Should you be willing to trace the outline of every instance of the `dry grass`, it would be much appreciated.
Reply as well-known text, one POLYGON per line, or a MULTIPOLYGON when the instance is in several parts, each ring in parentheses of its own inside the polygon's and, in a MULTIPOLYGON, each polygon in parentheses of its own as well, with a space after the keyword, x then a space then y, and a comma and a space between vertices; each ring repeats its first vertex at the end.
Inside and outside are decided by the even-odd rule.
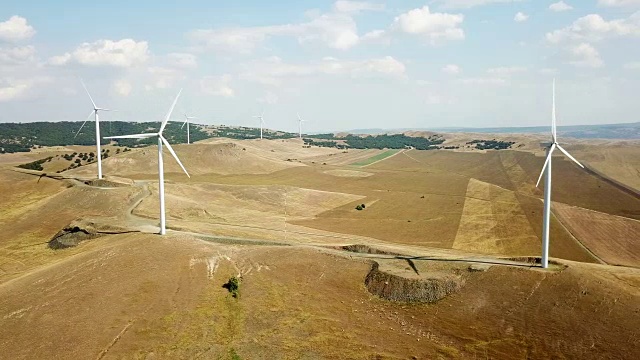
MULTIPOLYGON (((96 240, 99 246, 53 266, 0 286, 0 337, 12 341, 0 343, 0 351, 13 357, 45 357, 53 352, 60 358, 93 357, 106 350, 106 357, 215 358, 227 356, 232 349, 242 358, 298 358, 302 356, 317 358, 434 358, 445 356, 507 358, 594 357, 637 357, 635 334, 627 332, 639 321, 634 313, 640 280, 638 273, 591 265, 570 264, 568 269, 554 274, 523 269, 493 267, 485 272, 469 273, 465 284, 459 291, 432 305, 409 305, 381 300, 365 291, 362 281, 371 266, 367 263, 324 254, 310 249, 208 245, 185 237, 161 237, 149 235, 120 235, 96 240), (242 274, 240 297, 234 300, 222 286, 229 276, 242 274)), ((419 270, 429 264, 417 260, 419 270)))
POLYGON ((638 157, 639 141, 630 141, 626 142, 616 142, 597 146, 574 146, 569 148, 573 155, 580 159, 590 166, 613 179, 633 188, 640 191, 640 157, 638 157))
POLYGON ((640 267, 640 221, 619 217, 554 202, 554 212, 578 239, 597 256, 608 264, 627 266, 640 267))
POLYGON ((532 254, 539 250, 539 242, 514 192, 497 187, 497 186, 471 179, 468 186, 463 212, 453 248, 475 252, 510 255, 532 254))
MULTIPOLYGON (((542 206, 541 191, 532 188, 543 159, 524 152, 478 152, 408 151, 367 167, 367 177, 353 176, 353 168, 342 165, 375 155, 373 151, 338 152, 328 149, 300 149, 296 142, 222 141, 175 148, 195 174, 189 181, 168 158, 167 207, 170 227, 196 232, 284 242, 292 246, 267 246, 262 243, 228 239, 217 244, 200 241, 189 235, 172 232, 166 237, 147 234, 104 236, 61 251, 48 250, 45 241, 72 220, 81 216, 131 226, 127 212, 137 196, 145 192, 138 186, 109 189, 82 186, 0 170, 0 340, 0 353, 16 358, 92 358, 104 353, 104 358, 224 358, 235 352, 242 358, 480 358, 638 358, 637 309, 640 285, 639 269, 561 261, 567 268, 545 271, 494 265, 484 272, 465 273, 465 284, 459 291, 432 305, 413 305, 384 301, 368 293, 362 283, 372 264, 355 254, 336 255, 307 244, 375 244, 388 251, 415 254, 415 268, 421 272, 450 264, 425 260, 430 257, 495 259, 489 255, 473 255, 469 251, 509 255, 538 255, 542 206), (234 300, 222 286, 230 276, 242 275, 240 298, 234 300), (284 161, 299 149, 303 163, 284 161), (286 192, 288 221, 285 226, 283 206, 286 192), (360 202, 367 205, 363 212, 353 209, 360 202)), ((554 200, 616 215, 640 217, 638 200, 562 160, 554 162, 554 200)), ((581 226, 590 233, 577 235, 597 255, 616 263, 637 265, 636 229, 633 221, 569 207, 554 210, 569 228, 581 226)), ((135 211, 157 222, 155 149, 149 148, 118 156, 113 168, 134 178, 150 180, 151 195, 135 211)), ((589 262, 596 261, 555 218, 551 222, 551 257, 589 262)), ((410 277, 416 274, 409 264, 396 259, 394 274, 410 277)), ((459 262, 451 271, 464 272, 467 264, 459 262)))

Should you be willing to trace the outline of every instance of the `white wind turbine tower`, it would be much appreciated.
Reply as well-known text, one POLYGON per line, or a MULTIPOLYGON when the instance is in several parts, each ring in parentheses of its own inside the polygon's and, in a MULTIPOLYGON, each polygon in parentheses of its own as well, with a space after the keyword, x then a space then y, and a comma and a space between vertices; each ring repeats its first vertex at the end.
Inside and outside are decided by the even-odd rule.
POLYGON ((259 115, 253 116, 254 118, 258 118, 260 121, 260 139, 263 139, 263 125, 265 124, 264 121, 263 117, 264 113, 264 109, 263 112, 259 115))
POLYGON ((307 120, 302 119, 302 118, 299 113, 297 113, 299 125, 299 138, 302 139, 302 123, 306 121, 307 120))
POLYGON ((181 127, 181 130, 185 125, 186 123, 187 127, 187 144, 190 144, 190 137, 189 120, 197 119, 197 117, 191 117, 184 113, 185 121, 181 127))
POLYGON ((172 148, 168 141, 164 138, 162 134, 183 89, 181 89, 175 99, 165 118, 161 124, 161 127, 157 133, 146 133, 129 135, 105 137, 105 139, 142 139, 156 137, 158 138, 158 164, 159 186, 160 216, 160 234, 162 235, 166 234, 165 202, 164 193, 164 181, 163 158, 163 143, 188 177, 190 178, 190 176, 172 148))
POLYGON ((102 179, 101 152, 100 136, 99 113, 101 111, 113 111, 111 110, 97 107, 82 79, 80 79, 81 83, 89 97, 93 106, 93 109, 74 137, 77 137, 79 133, 91 116, 93 114, 95 119, 96 143, 97 158, 98 170, 98 179, 102 179))
POLYGON ((543 221, 542 256, 541 264, 543 268, 548 268, 549 243, 549 229, 550 221, 551 193, 552 185, 551 187, 552 174, 551 172, 553 151, 557 148, 565 155, 581 167, 585 167, 573 157, 557 143, 556 126, 555 95, 555 79, 553 80, 552 115, 551 143, 543 143, 543 145, 546 149, 546 159, 536 185, 537 188, 543 176, 545 173, 544 199, 543 221))

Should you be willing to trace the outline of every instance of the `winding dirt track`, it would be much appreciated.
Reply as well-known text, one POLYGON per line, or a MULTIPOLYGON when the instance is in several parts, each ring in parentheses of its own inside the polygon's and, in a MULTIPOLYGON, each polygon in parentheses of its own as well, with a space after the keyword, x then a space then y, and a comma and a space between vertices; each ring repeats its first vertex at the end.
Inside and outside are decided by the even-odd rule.
MULTIPOLYGON (((450 261, 521 267, 534 267, 531 263, 496 257, 488 255, 481 255, 460 251, 444 249, 431 249, 399 244, 391 244, 375 239, 372 245, 379 249, 398 254, 399 255, 387 255, 350 252, 346 255, 353 258, 374 259, 400 259, 450 261)), ((280 241, 274 242, 262 239, 222 236, 212 234, 172 229, 168 228, 167 231, 173 233, 194 236, 203 240, 211 242, 227 243, 231 242, 239 244, 272 246, 277 245, 304 248, 311 248, 322 251, 345 256, 344 251, 333 249, 325 243, 313 243, 303 244, 293 241, 280 241)), ((136 181, 134 185, 142 188, 143 192, 132 200, 127 212, 127 218, 130 222, 129 226, 145 233, 155 233, 159 232, 159 227, 153 224, 153 220, 133 214, 143 200, 153 195, 148 187, 149 181, 136 181)), ((292 230, 287 231, 293 234, 321 236, 339 240, 332 246, 351 245, 362 241, 362 237, 343 234, 328 235, 292 230)), ((245 228, 257 228, 251 225, 225 224, 223 225, 245 228)), ((265 228, 259 228, 265 230, 274 230, 265 228)))

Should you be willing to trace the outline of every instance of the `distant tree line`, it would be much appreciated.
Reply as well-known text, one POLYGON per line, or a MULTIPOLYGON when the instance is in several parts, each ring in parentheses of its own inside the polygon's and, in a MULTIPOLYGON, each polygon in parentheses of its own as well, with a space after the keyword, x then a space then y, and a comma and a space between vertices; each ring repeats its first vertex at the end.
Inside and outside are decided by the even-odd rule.
POLYGON ((466 143, 466 144, 471 145, 475 144, 476 149, 485 150, 491 149, 494 150, 499 150, 510 149, 515 142, 511 141, 500 141, 495 139, 489 140, 480 140, 476 139, 466 143))
MULTIPOLYGON (((41 146, 95 145, 95 121, 89 120, 76 136, 82 123, 65 121, 61 122, 7 123, 0 123, 0 153, 28 152, 32 149, 41 146)), ((195 124, 191 124, 190 131, 190 138, 193 142, 215 137, 226 137, 236 139, 252 139, 260 137, 260 130, 255 128, 218 126, 206 131, 205 127, 195 124)), ((160 122, 142 122, 102 121, 100 128, 102 137, 152 132, 158 132, 160 122)), ((169 122, 162 135, 171 143, 186 143, 187 139, 186 128, 181 128, 182 122, 169 122)), ((155 144, 157 140, 153 138, 146 139, 118 139, 112 140, 116 145, 132 148, 155 144)), ((298 137, 292 133, 271 131, 264 129, 263 137, 269 139, 284 139, 298 137)), ((110 140, 99 139, 102 145, 110 144, 110 140)))
POLYGON ((364 149, 403 149, 412 148, 420 150, 429 150, 438 149, 438 145, 443 143, 445 139, 438 135, 433 135, 429 137, 413 137, 401 134, 369 136, 347 135, 343 137, 336 137, 332 133, 329 139, 335 139, 343 141, 341 142, 330 140, 321 140, 305 137, 305 144, 326 147, 333 147, 341 149, 345 148, 364 149))

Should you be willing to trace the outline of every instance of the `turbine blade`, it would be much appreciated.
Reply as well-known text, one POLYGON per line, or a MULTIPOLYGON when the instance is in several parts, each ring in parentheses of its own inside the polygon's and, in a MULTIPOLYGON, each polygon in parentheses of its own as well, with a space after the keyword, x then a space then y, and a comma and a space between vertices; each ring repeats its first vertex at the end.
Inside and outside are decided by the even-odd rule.
POLYGON ((190 178, 190 176, 185 168, 179 159, 169 143, 161 134, 159 135, 162 141, 165 145, 171 154, 177 162, 188 177, 190 178))
POLYGON ((181 94, 182 90, 183 89, 180 89, 175 99, 164 120, 161 125, 160 129, 158 133, 161 134, 162 134, 163 131, 170 118, 173 111, 181 94))
POLYGON ((552 91, 553 95, 552 96, 552 136, 554 144, 557 140, 556 127, 556 112, 555 91, 555 77, 553 80, 552 91))
POLYGON ((76 138, 81 130, 84 126, 91 116, 92 115, 94 114, 94 111, 92 111, 87 118, 83 123, 80 128, 75 135, 74 138, 76 138))
POLYGON ((552 154, 555 149, 556 144, 552 144, 551 148, 550 149, 546 158, 540 174, 536 184, 536 187, 538 187, 542 177, 547 167, 550 160, 551 160, 552 154))
POLYGON ((80 81, 85 90, 89 97, 93 105, 94 109, 97 109, 97 107, 89 92, 82 79, 81 77, 80 80, 80 81))
POLYGON ((156 133, 142 133, 144 134, 140 134, 124 135, 116 136, 102 137, 105 139, 141 139, 154 137, 159 135, 156 133))
POLYGON ((182 123, 181 129, 183 129, 184 125, 186 125, 189 119, 188 116, 183 124, 182 123))
POLYGON ((578 165, 583 168, 585 167, 573 157, 564 149, 558 144, 557 146, 561 151, 562 152, 573 161, 578 165))

